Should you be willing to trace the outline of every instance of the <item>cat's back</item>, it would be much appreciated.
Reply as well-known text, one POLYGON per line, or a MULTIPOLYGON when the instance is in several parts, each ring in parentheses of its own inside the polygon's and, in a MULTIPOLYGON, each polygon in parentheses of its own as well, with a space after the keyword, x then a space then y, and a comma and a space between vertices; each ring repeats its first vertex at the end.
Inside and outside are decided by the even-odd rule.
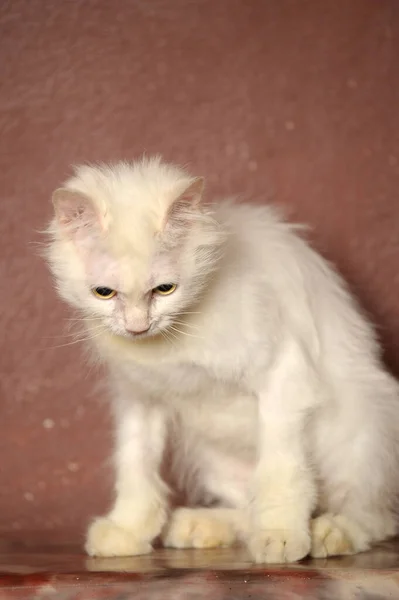
POLYGON ((224 199, 212 205, 212 209, 217 220, 227 227, 228 231, 235 234, 249 242, 254 241, 260 241, 262 246, 264 242, 275 241, 298 227, 287 222, 284 217, 283 211, 274 205, 240 201, 236 199, 224 199))
POLYGON ((247 292, 259 295, 270 304, 271 296, 286 297, 293 293, 297 296, 303 288, 303 274, 308 266, 314 263, 317 256, 301 234, 305 227, 287 222, 279 208, 272 205, 262 205, 229 200, 218 203, 214 209, 215 217, 228 232, 227 250, 224 266, 226 277, 232 278, 233 273, 247 292))
POLYGON ((259 313, 259 319, 271 312, 283 316, 283 321, 295 327, 296 332, 302 332, 305 340, 313 345, 323 347, 324 352, 332 356, 340 370, 343 359, 351 364, 361 358, 379 355, 379 350, 372 327, 361 311, 347 284, 333 265, 314 249, 305 237, 306 227, 287 222, 279 209, 273 206, 231 202, 221 202, 215 210, 218 219, 225 223, 231 235, 232 254, 234 263, 247 294, 262 297, 264 310, 259 313))
MULTIPOLYGON (((286 220, 282 209, 274 205, 264 204, 258 204, 233 200, 225 200, 213 205, 213 209, 216 219, 229 231, 231 244, 237 244, 246 257, 255 256, 263 262, 267 259, 278 258, 280 264, 298 260, 298 252, 313 252, 301 234, 308 229, 304 225, 292 223, 286 220)), ((274 264, 269 261, 269 265, 274 264)))

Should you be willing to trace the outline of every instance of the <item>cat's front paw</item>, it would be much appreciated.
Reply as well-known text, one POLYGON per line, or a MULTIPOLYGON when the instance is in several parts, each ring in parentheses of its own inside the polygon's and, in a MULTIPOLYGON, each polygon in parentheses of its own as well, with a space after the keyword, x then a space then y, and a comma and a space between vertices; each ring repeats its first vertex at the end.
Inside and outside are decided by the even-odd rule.
POLYGON ((228 519, 224 518, 225 511, 222 509, 179 508, 174 511, 164 532, 162 538, 163 543, 165 547, 182 548, 204 548, 227 547, 233 545, 237 537, 233 525, 228 519))
POLYGON ((360 527, 341 515, 324 514, 312 520, 311 527, 312 544, 311 553, 312 557, 318 558, 322 558, 330 556, 354 554, 369 549, 369 539, 366 533, 360 527))
POLYGON ((85 546, 86 552, 91 556, 106 557, 129 556, 147 554, 152 551, 152 547, 148 540, 139 539, 133 532, 123 528, 115 523, 110 519, 106 517, 99 517, 89 527, 85 546))
POLYGON ((253 559, 257 563, 266 563, 270 564, 295 562, 303 558, 308 555, 311 547, 311 542, 309 532, 301 529, 297 530, 291 529, 264 530, 260 529, 251 534, 248 541, 248 547, 253 559))

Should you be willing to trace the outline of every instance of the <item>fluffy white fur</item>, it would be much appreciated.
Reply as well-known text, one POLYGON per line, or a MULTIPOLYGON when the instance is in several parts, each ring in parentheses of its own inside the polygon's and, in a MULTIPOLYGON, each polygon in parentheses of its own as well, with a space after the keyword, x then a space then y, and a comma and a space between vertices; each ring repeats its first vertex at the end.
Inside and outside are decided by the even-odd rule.
POLYGON ((93 556, 122 556, 149 552, 156 536, 171 547, 211 547, 245 540, 255 562, 268 563, 299 560, 310 553, 317 557, 358 552, 394 534, 398 475, 398 384, 384 369, 373 330, 336 272, 271 208, 224 202, 206 208, 202 200, 202 181, 154 157, 131 164, 78 168, 62 189, 54 193, 55 216, 49 228, 51 236, 48 257, 61 297, 81 312, 87 335, 96 353, 108 366, 116 435, 116 500, 109 514, 91 523, 85 549, 93 556), (173 485, 187 493, 187 508, 170 509, 169 488, 160 475, 166 448, 171 447, 173 485), (108 301, 95 297, 91 289, 100 286, 113 288, 118 294, 108 301), (165 283, 177 284, 176 292, 160 297, 151 290, 165 283))

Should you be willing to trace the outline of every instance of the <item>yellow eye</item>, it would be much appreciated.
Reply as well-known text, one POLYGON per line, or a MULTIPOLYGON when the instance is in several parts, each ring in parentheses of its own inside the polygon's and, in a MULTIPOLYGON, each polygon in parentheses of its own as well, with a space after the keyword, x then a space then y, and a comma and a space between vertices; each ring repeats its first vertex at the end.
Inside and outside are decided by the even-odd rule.
POLYGON ((153 292, 159 295, 163 295, 164 296, 172 294, 175 290, 176 290, 177 286, 176 284, 162 284, 153 289, 153 292))
POLYGON ((99 299, 108 300, 114 297, 117 293, 116 291, 110 288, 101 286, 102 287, 97 287, 92 289, 92 293, 99 299))

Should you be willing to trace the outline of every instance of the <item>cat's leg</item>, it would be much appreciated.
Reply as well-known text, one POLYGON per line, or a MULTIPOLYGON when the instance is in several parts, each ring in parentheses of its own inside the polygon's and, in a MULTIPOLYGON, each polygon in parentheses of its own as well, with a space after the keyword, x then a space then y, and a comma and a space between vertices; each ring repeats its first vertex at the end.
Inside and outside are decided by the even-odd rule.
POLYGON ((229 508, 178 508, 173 512, 162 536, 163 546, 178 548, 203 548, 226 547, 233 545, 240 536, 240 527, 243 517, 241 510, 229 508))
POLYGON ((261 374, 257 380, 259 404, 259 432, 258 449, 259 459, 255 471, 252 493, 253 497, 250 507, 250 530, 248 538, 248 546, 255 561, 259 563, 271 563, 292 562, 304 558, 309 552, 311 547, 310 528, 310 518, 314 508, 316 495, 316 488, 311 469, 307 462, 304 431, 309 414, 318 404, 320 400, 319 382, 312 365, 305 352, 295 340, 291 339, 285 343, 267 375, 267 382, 263 382, 261 374))
POLYGON ((178 461, 174 466, 174 477, 180 480, 180 487, 184 492, 190 507, 177 508, 171 515, 162 535, 163 544, 168 547, 183 548, 203 548, 232 546, 238 538, 243 539, 244 520, 247 516, 246 511, 234 507, 242 507, 246 501, 251 468, 245 462, 224 451, 222 447, 217 447, 204 436, 199 439, 192 435, 192 431, 186 432, 183 427, 178 434, 182 439, 185 435, 184 447, 188 450, 180 456, 178 461))
POLYGON ((126 403, 117 416, 117 435, 115 459, 116 463, 116 498, 113 508, 107 516, 98 518, 90 525, 87 536, 86 550, 90 556, 125 556, 149 553, 152 549, 151 542, 159 535, 167 517, 167 487, 161 479, 159 473, 166 435, 164 414, 157 408, 138 403, 132 404, 126 403))
POLYGON ((324 481, 325 513, 312 520, 312 557, 323 557, 345 554, 353 554, 367 550, 374 543, 394 536, 397 528, 394 506, 397 489, 398 450, 399 438, 398 434, 399 410, 397 404, 399 395, 397 384, 389 378, 382 377, 381 389, 376 389, 372 399, 363 396, 357 407, 356 398, 357 390, 349 389, 350 397, 347 390, 342 390, 340 398, 347 401, 335 420, 328 419, 328 423, 320 424, 319 443, 322 448, 320 465, 321 475, 324 481), (350 412, 344 409, 352 404, 356 408, 350 412), (334 442, 334 448, 329 447, 334 442))

